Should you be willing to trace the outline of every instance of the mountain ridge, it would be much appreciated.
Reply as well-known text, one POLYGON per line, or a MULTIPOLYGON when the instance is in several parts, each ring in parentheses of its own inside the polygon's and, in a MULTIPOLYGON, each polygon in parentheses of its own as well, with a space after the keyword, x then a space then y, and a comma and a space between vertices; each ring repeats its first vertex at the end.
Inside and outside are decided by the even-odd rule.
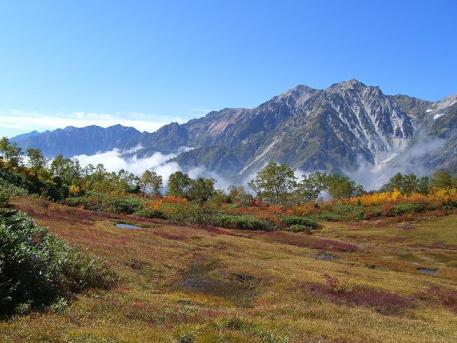
MULTIPOLYGON (((204 117, 193 119, 184 124, 170 123, 151 133, 133 129, 123 132, 119 126, 105 129, 123 137, 116 139, 106 132, 97 131, 93 135, 99 143, 87 149, 85 154, 98 153, 101 148, 109 150, 116 148, 124 150, 142 146, 136 154, 145 158, 155 152, 176 153, 180 147, 192 148, 178 154, 174 159, 184 170, 200 166, 236 181, 245 178, 260 168, 269 160, 285 163, 304 171, 321 170, 345 172, 357 169, 359 165, 365 163, 374 166, 387 159, 404 158, 410 148, 418 146, 422 133, 427 137, 442 137, 448 144, 429 159, 428 168, 446 167, 457 170, 457 163, 447 163, 446 158, 452 155, 457 144, 456 125, 446 117, 454 118, 457 108, 457 94, 436 102, 432 102, 405 95, 385 95, 378 86, 368 86, 355 79, 332 84, 327 89, 316 89, 303 85, 299 85, 266 101, 254 108, 227 108, 210 112, 204 117)), ((40 134, 27 137, 26 144, 34 144, 44 149, 46 154, 57 152, 57 143, 52 143, 53 130, 43 139, 40 134)), ((24 146, 24 140, 19 139, 17 144, 24 146)), ((64 148, 66 154, 70 153, 72 149, 64 148)), ((86 132, 87 139, 92 136, 86 132)))

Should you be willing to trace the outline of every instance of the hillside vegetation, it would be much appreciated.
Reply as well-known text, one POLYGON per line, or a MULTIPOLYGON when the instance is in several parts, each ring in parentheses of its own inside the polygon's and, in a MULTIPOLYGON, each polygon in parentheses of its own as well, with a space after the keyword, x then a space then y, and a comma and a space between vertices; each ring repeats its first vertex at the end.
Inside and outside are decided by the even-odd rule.
POLYGON ((410 342, 455 342, 457 338, 457 184, 455 176, 442 170, 429 177, 397 174, 380 191, 368 193, 359 185, 344 175, 316 173, 297 179, 292 168, 270 162, 249 185, 254 192, 234 186, 227 191, 216 190, 212 179, 192 179, 180 172, 171 175, 165 190, 160 177, 151 170, 138 177, 127 172, 109 173, 101 165, 82 169, 76 161, 59 157, 48 163, 38 150, 29 150, 26 164, 18 148, 7 141, 0 149, 1 218, 0 299, 6 318, 0 322, 0 341, 11 342, 410 342), (127 229, 117 224, 131 224, 127 229), (327 200, 320 199, 325 192, 327 200))
POLYGON ((39 224, 49 227, 52 233, 64 239, 72 245, 84 246, 90 254, 109 261, 110 268, 121 277, 117 287, 111 290, 93 290, 80 295, 62 311, 27 315, 0 324, 0 341, 135 342, 371 342, 456 342, 457 305, 457 215, 432 217, 406 223, 387 218, 373 222, 324 223, 322 229, 312 235, 291 232, 239 230, 177 226, 123 214, 106 214, 71 208, 26 197, 14 200, 15 207, 32 215, 39 224), (127 222, 142 227, 137 230, 122 230, 115 227, 115 222, 127 222))

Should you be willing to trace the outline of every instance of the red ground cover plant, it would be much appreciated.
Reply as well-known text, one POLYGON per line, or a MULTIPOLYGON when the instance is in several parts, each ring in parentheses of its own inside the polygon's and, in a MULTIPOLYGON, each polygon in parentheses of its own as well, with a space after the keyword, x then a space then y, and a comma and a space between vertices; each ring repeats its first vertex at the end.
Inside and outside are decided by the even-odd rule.
POLYGON ((436 304, 440 304, 446 307, 450 310, 457 314, 457 290, 454 290, 438 286, 432 286, 426 291, 422 293, 417 296, 419 299, 429 301, 436 304))
POLYGON ((215 235, 226 235, 238 237, 249 237, 249 235, 250 234, 242 232, 244 233, 235 232, 234 230, 230 229, 221 228, 217 227, 210 227, 206 229, 208 230, 207 231, 215 235))
POLYGON ((384 315, 398 315, 408 309, 414 308, 416 306, 414 297, 405 297, 392 293, 367 287, 356 286, 349 288, 342 284, 337 278, 324 272, 323 276, 325 284, 309 282, 305 282, 301 284, 301 288, 306 292, 317 298, 323 298, 336 303, 344 303, 349 305, 370 308, 384 315))

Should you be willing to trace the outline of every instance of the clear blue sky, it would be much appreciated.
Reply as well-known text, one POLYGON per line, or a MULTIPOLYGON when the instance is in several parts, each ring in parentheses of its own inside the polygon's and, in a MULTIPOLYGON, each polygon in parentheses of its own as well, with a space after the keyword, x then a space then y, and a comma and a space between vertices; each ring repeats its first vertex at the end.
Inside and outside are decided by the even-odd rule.
POLYGON ((223 0, 189 1, 90 1, 0 0, 0 135, 12 135, 35 128, 39 130, 72 124, 79 126, 92 123, 104 125, 119 122, 150 130, 167 122, 200 116, 211 110, 226 107, 252 107, 298 84, 319 88, 347 79, 356 78, 370 85, 378 85, 388 94, 402 93, 432 100, 438 99, 457 92, 457 0, 403 1, 286 1, 223 0))

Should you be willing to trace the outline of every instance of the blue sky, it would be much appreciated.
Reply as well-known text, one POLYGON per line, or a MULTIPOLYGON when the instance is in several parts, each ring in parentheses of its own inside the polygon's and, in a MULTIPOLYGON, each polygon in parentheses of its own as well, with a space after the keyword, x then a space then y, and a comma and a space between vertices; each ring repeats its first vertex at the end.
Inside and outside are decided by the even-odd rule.
POLYGON ((153 130, 170 121, 184 121, 224 107, 253 107, 298 84, 321 88, 346 79, 356 78, 367 84, 380 86, 386 94, 406 94, 432 100, 436 100, 457 92, 457 0, 405 1, 289 1, 224 0, 212 1, 100 1, 0 0, 0 135, 13 135, 34 129, 41 130, 71 125, 82 126, 89 124, 110 125, 116 123, 135 126, 141 130, 153 130))

